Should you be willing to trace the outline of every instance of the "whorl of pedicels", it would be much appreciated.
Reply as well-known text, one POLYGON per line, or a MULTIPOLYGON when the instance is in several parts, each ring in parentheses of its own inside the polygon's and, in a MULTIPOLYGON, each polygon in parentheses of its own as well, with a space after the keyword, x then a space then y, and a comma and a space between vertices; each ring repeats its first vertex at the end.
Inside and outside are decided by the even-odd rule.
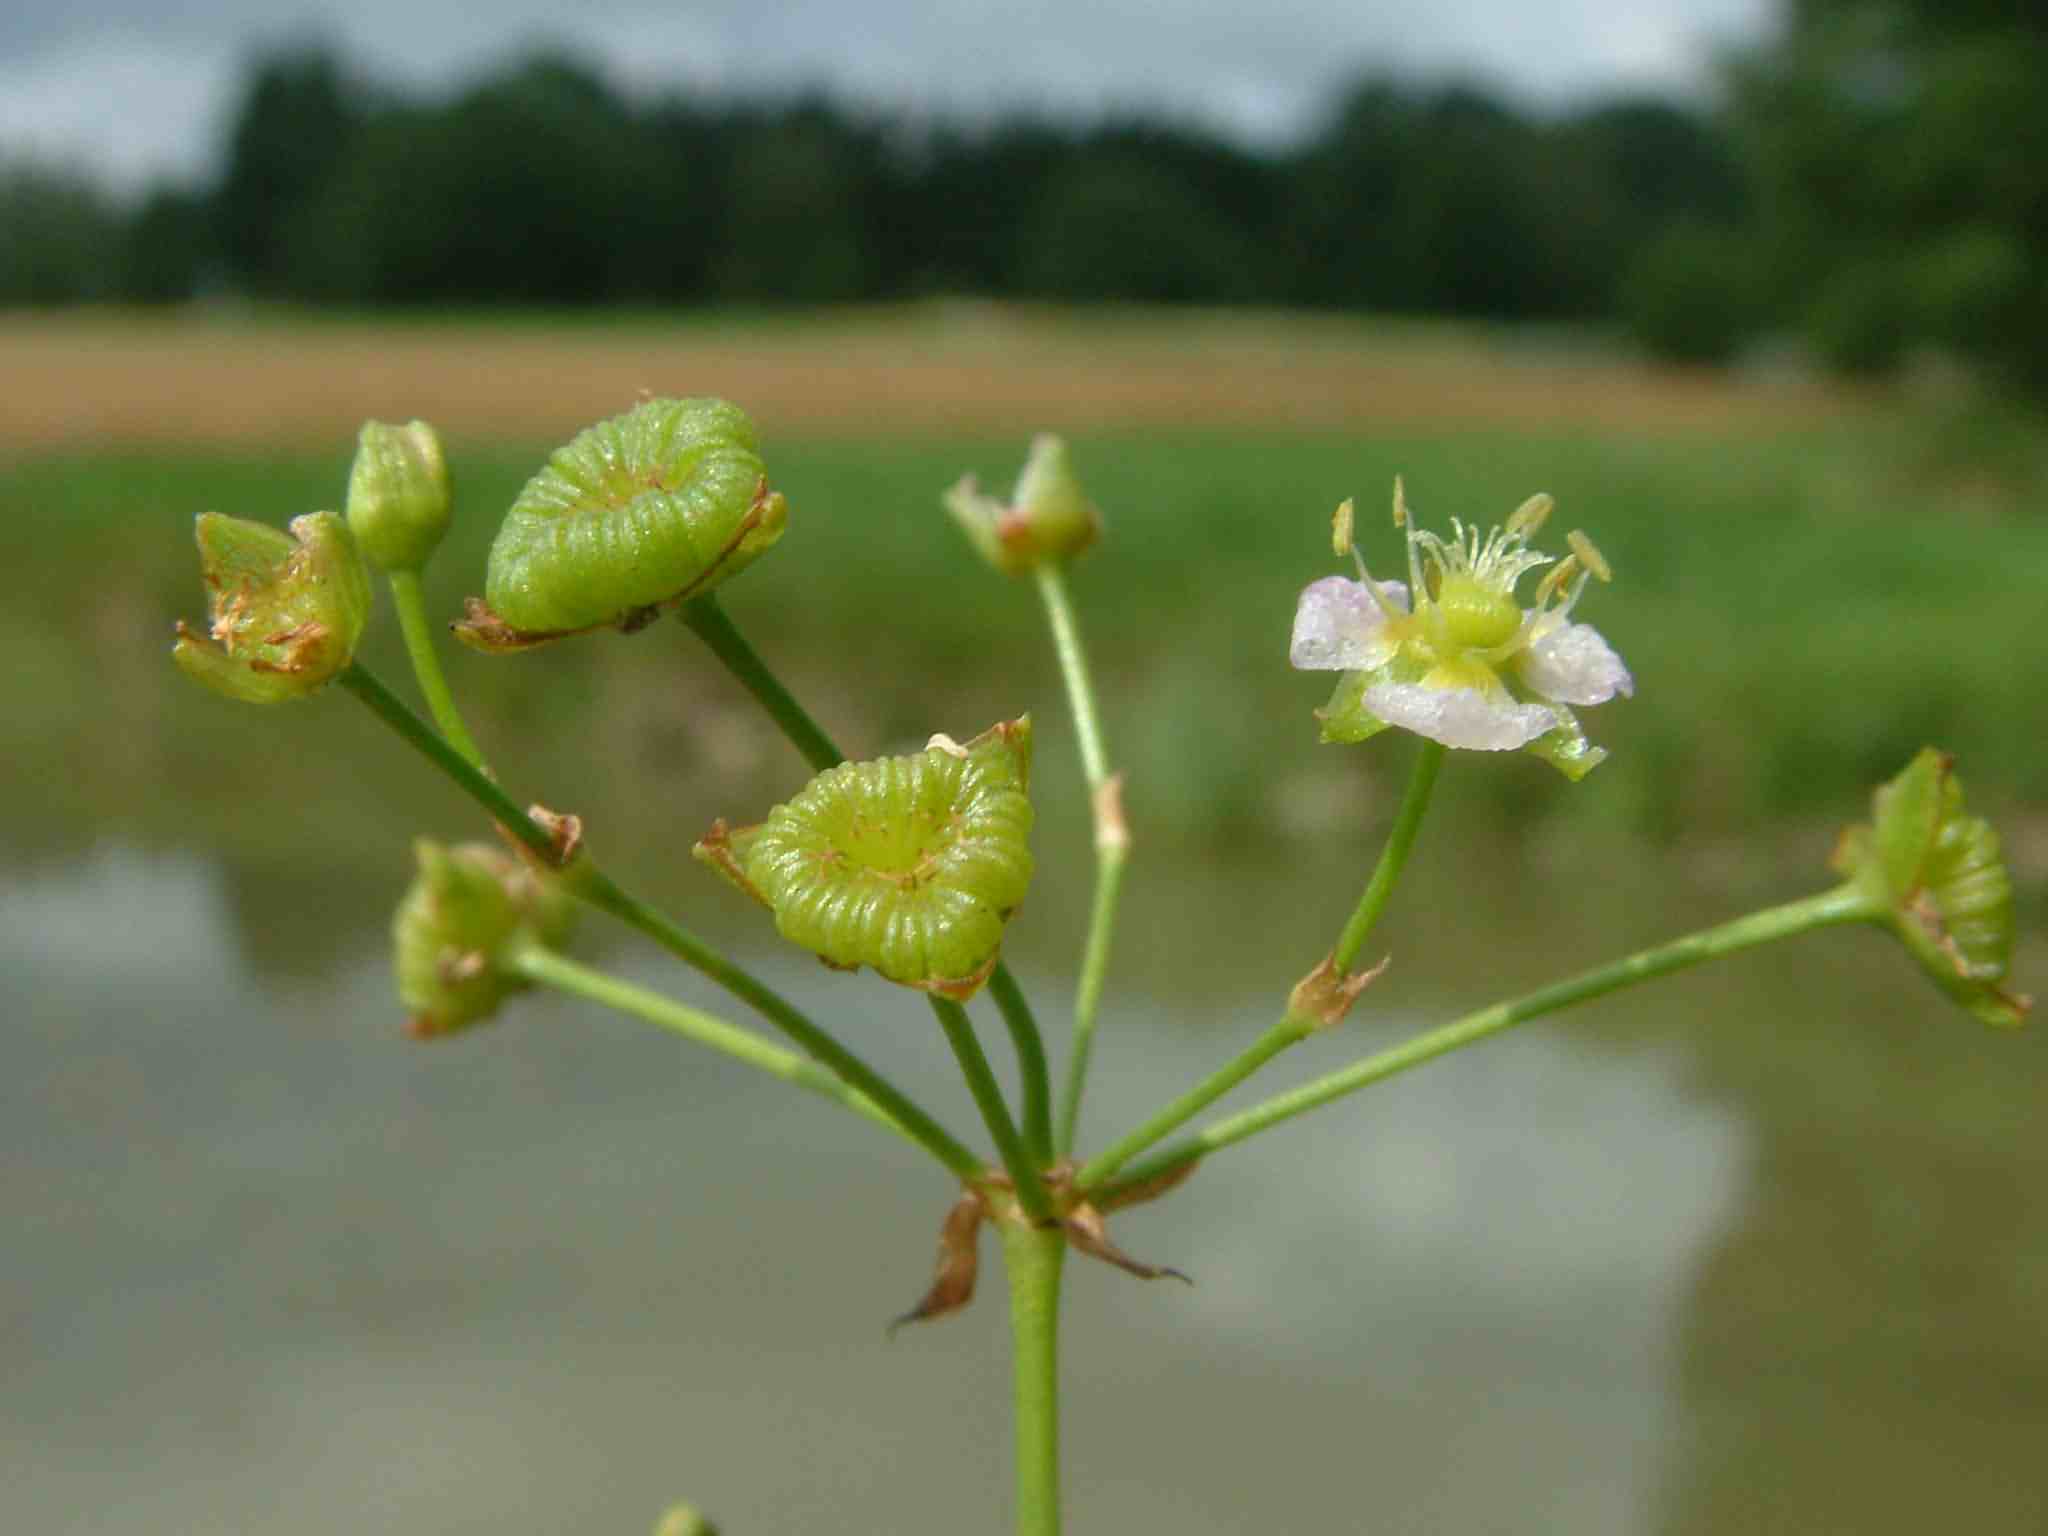
POLYGON ((514 945, 530 942, 553 948, 565 940, 573 921, 573 904, 557 885, 500 847, 479 843, 447 847, 422 838, 414 845, 419 871, 395 913, 393 927, 395 970, 399 995, 409 1012, 409 1029, 418 1038, 432 1038, 470 1027, 494 1015, 506 997, 531 985, 503 961, 514 945))
POLYGON ((743 568, 780 538, 787 516, 784 498, 769 490, 752 423, 740 409, 720 399, 654 399, 581 432, 529 481, 506 516, 488 558, 485 600, 469 599, 467 619, 455 627, 459 638, 482 651, 514 650, 599 627, 639 628, 660 608, 702 594, 743 568))
POLYGON ((976 992, 996 965, 1006 922, 1025 896, 1033 868, 1028 844, 1033 814, 1028 794, 1029 716, 993 727, 963 747, 940 735, 920 754, 842 765, 826 771, 759 825, 730 831, 721 821, 694 849, 698 857, 773 910, 779 932, 837 968, 871 967, 891 981, 962 1000, 976 992))

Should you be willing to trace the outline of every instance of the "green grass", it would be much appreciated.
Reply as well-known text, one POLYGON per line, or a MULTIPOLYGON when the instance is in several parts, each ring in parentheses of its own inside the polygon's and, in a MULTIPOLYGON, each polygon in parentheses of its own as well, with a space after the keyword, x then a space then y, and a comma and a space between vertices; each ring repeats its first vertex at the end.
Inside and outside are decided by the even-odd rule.
MULTIPOLYGON (((1597 435, 1114 434, 1074 442, 1076 465, 1108 517, 1108 538, 1076 571, 1076 591, 1103 676, 1110 739, 1150 839, 1200 848, 1253 842, 1309 818, 1335 775, 1379 775, 1387 753, 1316 746, 1310 716, 1328 681, 1289 672, 1283 653, 1296 591, 1331 570, 1326 517, 1338 498, 1356 495, 1366 554, 1392 574, 1399 544, 1379 510, 1396 470, 1425 519, 1496 519, 1537 488, 1558 497, 1556 524, 1591 531, 1618 573, 1581 607, 1634 668, 1639 696, 1590 713, 1589 729, 1614 755, 1584 787, 1571 788, 1530 759, 1503 763, 1474 794, 1504 829, 1556 821, 1674 844, 1859 813, 1866 788, 1931 740, 1958 753, 1972 797, 1989 809, 2048 796, 2042 584, 2048 573, 2048 524, 2022 476, 1948 495, 1955 473, 1897 420, 1772 437, 1646 442, 1597 435)), ((276 521, 340 499, 351 442, 341 434, 329 454, 131 452, 33 457, 0 471, 0 553, 16 582, 0 631, 20 677, 0 738, 16 774, 54 800, 60 827, 136 815, 139 785, 182 805, 207 801, 216 729, 253 744, 276 742, 275 722, 191 696, 162 661, 171 619, 203 611, 188 529, 205 508, 276 521), (155 723, 117 746, 119 721, 155 723)), ((977 730, 997 715, 1039 709, 1048 761, 1071 756, 1034 593, 979 567, 937 506, 938 490, 967 469, 1006 487, 1022 456, 1019 441, 905 438, 770 443, 770 470, 793 508, 785 543, 729 589, 728 607, 856 750, 977 730)), ((452 659, 455 684, 495 741, 530 735, 547 781, 597 752, 620 782, 719 769, 700 725, 739 733, 722 686, 672 625, 629 639, 596 638, 526 657, 452 659)), ((495 518, 546 449, 455 443, 459 527, 427 578, 430 600, 450 615, 479 579, 495 518)), ((395 681, 404 677, 387 612, 371 651, 395 681)))

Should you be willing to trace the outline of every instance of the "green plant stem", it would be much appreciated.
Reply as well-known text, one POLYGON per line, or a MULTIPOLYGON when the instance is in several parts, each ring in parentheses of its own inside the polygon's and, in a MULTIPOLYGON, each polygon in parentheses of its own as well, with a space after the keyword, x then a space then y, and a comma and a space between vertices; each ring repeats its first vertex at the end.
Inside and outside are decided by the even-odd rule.
POLYGON ((583 965, 535 944, 508 955, 505 961, 509 968, 533 981, 641 1019, 833 1101, 916 1145, 917 1141, 894 1116, 821 1065, 758 1034, 670 998, 583 965))
POLYGON ((714 592, 701 595, 681 605, 680 617, 772 719, 815 771, 822 772, 846 760, 834 742, 789 692, 727 616, 714 592))
POLYGON ((1037 1164, 1051 1163, 1053 1154, 1049 1075, 1043 1043, 1027 1000, 1007 968, 999 965, 991 976, 988 989, 1004 1021, 1018 1059, 1021 1088, 1021 1135, 1037 1164))
POLYGON ((404 640, 418 686, 441 733, 475 768, 488 772, 483 756, 468 731, 449 688, 434 645, 433 631, 427 617, 418 572, 414 570, 391 570, 389 580, 404 640))
POLYGON ((1075 997, 1073 1035, 1066 1084, 1055 1146, 1060 1158, 1071 1156, 1078 1134, 1080 1112, 1095 1041, 1099 1004, 1107 969, 1125 862, 1124 848, 1104 849, 1098 845, 1098 862, 1090 920, 1075 997))
POLYGON ((1072 1045, 1056 1143, 1059 1156, 1070 1156, 1077 1135, 1080 1110, 1089 1068, 1129 842, 1119 807, 1108 801, 1110 776, 1089 663, 1061 564, 1049 561, 1037 566, 1036 577, 1066 688, 1083 769, 1095 814, 1096 881, 1074 1005, 1072 1045))
POLYGON ((501 787, 420 718, 358 661, 341 673, 336 681, 365 704, 377 717, 485 809, 502 828, 542 858, 551 862, 556 852, 552 835, 531 819, 501 787))
POLYGON ((1271 1058, 1315 1032, 1315 1022, 1289 1012, 1268 1028, 1242 1053, 1082 1166, 1072 1181, 1077 1194, 1087 1196, 1117 1173, 1129 1160, 1160 1141, 1250 1077, 1271 1058))
POLYGON ((1066 1240, 1059 1227, 1040 1228, 1006 1224, 1003 1230, 1010 1295, 1013 1349, 1016 1504, 1014 1526, 1017 1536, 1057 1536, 1061 1528, 1059 1460, 1058 1357, 1059 1300, 1066 1240))
MULTIPOLYGON (((587 852, 579 853, 564 874, 564 885, 581 899, 626 923, 760 1013, 804 1050, 897 1119, 903 1130, 958 1176, 971 1181, 983 1173, 983 1162, 944 1130, 925 1111, 776 992, 678 924, 618 887, 587 852)), ((486 811, 507 832, 552 866, 558 853, 552 834, 526 814, 504 790, 435 732, 360 663, 354 663, 337 680, 486 811)))
POLYGON ((1473 1013, 1233 1115, 1135 1167, 1103 1192, 1105 1197, 1139 1185, 1355 1091, 1475 1043, 1515 1025, 1710 960, 1823 927, 1876 918, 1867 898, 1847 884, 1794 902, 1759 911, 1618 960, 1473 1013))
POLYGON ((1083 769, 1091 789, 1098 788, 1110 775, 1094 697, 1091 673, 1061 564, 1047 560, 1036 568, 1036 577, 1068 693, 1083 769))
MULTIPOLYGON (((772 719, 815 772, 822 772, 848 760, 840 748, 795 698, 733 624, 713 592, 691 599, 680 608, 680 617, 772 719)), ((1024 995, 1005 964, 999 962, 990 982, 990 991, 1001 1011, 1018 1056, 1026 1133, 1034 1146, 1050 1157, 1050 1082, 1043 1041, 1024 995)))
POLYGON ((952 999, 932 996, 929 1003, 944 1031, 1012 1183, 1019 1204, 1036 1223, 1052 1219, 1050 1201, 1041 1176, 1024 1143, 964 1008, 952 999))
MULTIPOLYGON (((1292 1007, 1241 1054, 1085 1164, 1075 1175, 1074 1188, 1086 1195, 1113 1177, 1128 1161, 1166 1137, 1245 1080, 1276 1055, 1326 1026, 1323 1020, 1292 1007)), ((1336 978, 1345 976, 1378 919, 1413 848, 1420 824, 1429 804, 1445 751, 1441 745, 1425 739, 1411 769, 1410 778, 1394 823, 1359 902, 1345 925, 1330 959, 1336 978)))
POLYGON ((1385 907, 1412 850, 1422 820, 1430 801, 1447 748, 1428 738, 1422 739, 1395 822, 1358 904, 1339 937, 1333 953, 1334 968, 1339 977, 1348 973, 1385 907))
POLYGON ((569 882, 587 901, 636 929, 767 1019, 811 1056, 895 1116, 906 1132, 952 1172, 968 1182, 979 1178, 985 1170, 984 1161, 944 1130, 925 1110, 860 1057, 760 980, 663 914, 624 891, 593 865, 583 871, 581 880, 569 882))

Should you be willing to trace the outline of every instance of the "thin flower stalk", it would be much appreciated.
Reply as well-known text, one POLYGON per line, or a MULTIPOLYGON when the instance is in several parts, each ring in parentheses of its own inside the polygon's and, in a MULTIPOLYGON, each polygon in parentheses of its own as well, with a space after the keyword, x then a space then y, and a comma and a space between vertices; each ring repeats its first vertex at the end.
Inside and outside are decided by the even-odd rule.
POLYGON ((537 944, 516 950, 505 963, 524 978, 645 1021, 828 1099, 917 1146, 918 1142, 895 1117, 876 1102, 815 1061, 780 1046, 754 1032, 650 990, 580 964, 537 944))
POLYGON ((1076 985, 1071 1053, 1055 1146, 1060 1156, 1070 1156, 1078 1133, 1079 1118, 1094 1042, 1101 994, 1105 980, 1129 839, 1122 814, 1119 787, 1110 774, 1088 660, 1060 562, 1046 560, 1034 569, 1068 695, 1083 770, 1091 796, 1095 823, 1096 880, 1079 978, 1076 985))
POLYGON ((1082 1166, 1072 1183, 1083 1196, 1098 1190, 1132 1159, 1161 1141, 1251 1076, 1275 1056, 1333 1024, 1379 969, 1353 974, 1350 968, 1385 906, 1413 848, 1419 827, 1430 801, 1444 752, 1437 743, 1425 741, 1416 759, 1400 810, 1359 902, 1330 957, 1296 988, 1287 1011, 1240 1055, 1082 1166))
POLYGON ((445 677, 433 640, 433 629, 426 614, 418 570, 394 568, 387 573, 407 652, 418 686, 442 735, 476 768, 488 774, 490 770, 463 719, 445 677))
POLYGON ((1197 1134, 1134 1167, 1099 1192, 1103 1200, 1168 1175, 1215 1152, 1369 1086, 1490 1037, 1517 1025, 1698 964, 1823 927, 1872 920, 1872 907, 1866 896, 1844 885, 1801 900, 1756 912, 1626 957, 1475 1012, 1210 1125, 1197 1134))
POLYGON ((929 1003, 950 1045, 1014 1188, 1018 1203, 1033 1221, 1049 1221, 1053 1213, 1044 1182, 1027 1149, 963 1006, 950 999, 932 994, 929 1003))
MULTIPOLYGON (((586 851, 578 853, 564 883, 579 898, 627 924, 761 1014, 804 1050, 895 1117, 907 1133, 950 1170, 966 1181, 981 1177, 984 1164, 899 1089, 767 985, 685 929, 618 886, 586 851)), ((561 855, 556 834, 520 808, 503 789, 455 750, 362 665, 353 664, 336 680, 493 817, 497 824, 545 862, 556 863, 561 855)))

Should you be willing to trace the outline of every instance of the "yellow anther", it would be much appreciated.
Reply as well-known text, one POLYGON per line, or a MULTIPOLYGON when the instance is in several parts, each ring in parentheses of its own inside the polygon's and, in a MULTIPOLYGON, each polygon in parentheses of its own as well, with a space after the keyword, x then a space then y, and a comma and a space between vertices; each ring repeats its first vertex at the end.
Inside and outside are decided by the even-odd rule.
POLYGON ((1526 538, 1534 537, 1554 510, 1554 498, 1547 493, 1538 493, 1525 500, 1509 517, 1505 526, 1508 533, 1526 538))
POLYGON ((1579 563, 1576 554, 1568 556, 1547 571, 1539 581, 1535 594, 1535 601, 1540 608, 1579 573, 1579 563))
POLYGON ((1392 512, 1394 524, 1398 528, 1404 528, 1408 525, 1409 515, 1402 478, 1397 474, 1394 483, 1392 501, 1392 512))
POLYGON ((1612 569, 1589 537, 1579 530, 1572 530, 1566 538, 1579 563, 1597 579, 1604 583, 1612 581, 1612 569))
POLYGON ((1332 520, 1332 542, 1333 552, 1340 557, 1350 553, 1354 546, 1354 501, 1347 497, 1335 510, 1332 520))

